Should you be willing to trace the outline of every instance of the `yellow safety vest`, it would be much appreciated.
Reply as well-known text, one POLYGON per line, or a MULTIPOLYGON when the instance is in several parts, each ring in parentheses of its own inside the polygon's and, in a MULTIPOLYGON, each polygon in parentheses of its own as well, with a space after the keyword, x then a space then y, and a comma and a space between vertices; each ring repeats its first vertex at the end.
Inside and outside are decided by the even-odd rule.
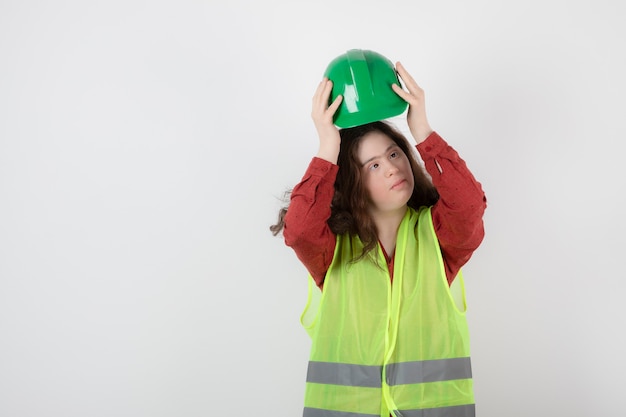
POLYGON ((360 254, 363 246, 358 237, 338 236, 334 257, 321 291, 309 279, 309 299, 300 320, 312 339, 312 343, 306 383, 304 417, 389 417, 390 413, 398 417, 471 417, 475 415, 471 370, 468 327, 465 315, 465 297, 462 273, 456 277, 451 287, 447 282, 440 248, 434 230, 430 208, 422 208, 418 212, 409 208, 399 227, 395 253, 393 286, 381 248, 356 263, 349 262, 360 254))

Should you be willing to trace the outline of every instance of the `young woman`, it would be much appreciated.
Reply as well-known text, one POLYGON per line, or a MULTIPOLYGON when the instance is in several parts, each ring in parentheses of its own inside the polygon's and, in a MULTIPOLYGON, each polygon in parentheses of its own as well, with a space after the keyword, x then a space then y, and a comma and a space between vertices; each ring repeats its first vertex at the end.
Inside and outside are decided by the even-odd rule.
POLYGON ((396 68, 408 91, 395 84, 392 89, 409 104, 407 123, 428 174, 422 170, 407 139, 387 122, 375 122, 339 131, 333 123, 333 116, 342 101, 341 95, 328 106, 332 82, 323 78, 313 97, 312 116, 320 141, 319 152, 313 159, 300 183, 292 190, 289 208, 281 210, 278 223, 270 228, 275 235, 282 231, 287 245, 291 247, 310 273, 312 280, 321 291, 310 286, 308 303, 301 320, 313 340, 306 384, 304 417, 411 416, 474 416, 474 406, 463 281, 460 271, 484 237, 482 217, 487 204, 483 191, 460 157, 430 126, 426 117, 424 93, 402 65, 397 63, 396 68))

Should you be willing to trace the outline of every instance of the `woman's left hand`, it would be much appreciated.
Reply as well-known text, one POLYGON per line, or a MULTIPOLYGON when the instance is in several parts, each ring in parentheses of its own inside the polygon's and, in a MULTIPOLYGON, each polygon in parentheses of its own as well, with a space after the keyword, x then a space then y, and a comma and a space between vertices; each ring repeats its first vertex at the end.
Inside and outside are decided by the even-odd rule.
POLYGON ((407 122, 412 135, 418 144, 424 141, 433 131, 428 122, 425 109, 425 97, 423 89, 420 87, 406 70, 400 62, 397 62, 396 69, 400 77, 407 88, 408 92, 403 89, 397 84, 392 84, 392 89, 403 99, 409 104, 409 109, 407 115, 407 122))

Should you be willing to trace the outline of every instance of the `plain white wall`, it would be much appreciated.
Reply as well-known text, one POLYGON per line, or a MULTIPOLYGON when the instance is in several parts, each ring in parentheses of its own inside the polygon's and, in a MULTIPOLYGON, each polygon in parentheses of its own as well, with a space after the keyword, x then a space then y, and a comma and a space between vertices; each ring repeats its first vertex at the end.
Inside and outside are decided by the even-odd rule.
POLYGON ((298 321, 306 296, 306 273, 289 248, 269 233, 283 191, 297 183, 318 146, 310 116, 310 99, 328 61, 351 48, 373 49, 403 63, 426 91, 430 124, 460 152, 487 192, 486 239, 465 269, 470 311, 477 409, 480 416, 597 416, 623 413, 623 376, 626 372, 623 270, 625 223, 622 215, 626 176, 622 171, 626 105, 625 13, 620 1, 330 1, 22 1, 0 2, 0 416, 300 416, 309 341, 298 321))

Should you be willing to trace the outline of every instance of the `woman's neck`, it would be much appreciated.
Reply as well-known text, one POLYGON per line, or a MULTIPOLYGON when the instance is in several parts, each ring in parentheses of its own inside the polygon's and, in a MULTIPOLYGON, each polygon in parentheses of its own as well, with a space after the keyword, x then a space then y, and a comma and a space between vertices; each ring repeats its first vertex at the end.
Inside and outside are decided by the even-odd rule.
POLYGON ((383 247, 388 256, 392 257, 394 253, 399 226, 405 214, 408 207, 406 206, 393 211, 385 212, 375 212, 371 213, 372 218, 376 227, 379 241, 383 247))

